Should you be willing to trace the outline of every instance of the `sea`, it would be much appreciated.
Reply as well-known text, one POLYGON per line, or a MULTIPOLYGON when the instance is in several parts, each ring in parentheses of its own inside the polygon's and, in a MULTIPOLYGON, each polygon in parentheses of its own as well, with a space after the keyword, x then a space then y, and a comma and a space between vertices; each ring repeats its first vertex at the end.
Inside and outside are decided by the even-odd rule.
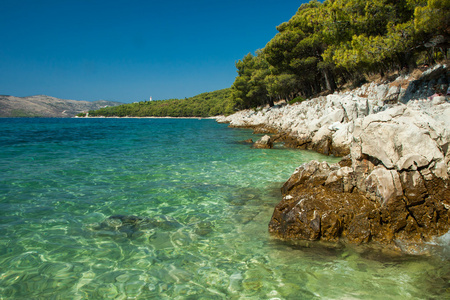
POLYGON ((76 119, 17 118, 0 120, 0 299, 441 299, 450 298, 450 260, 445 251, 424 255, 410 255, 386 252, 381 249, 341 244, 324 244, 316 242, 293 243, 280 241, 268 234, 268 224, 275 206, 281 199, 280 188, 300 164, 313 160, 337 162, 339 158, 324 156, 310 151, 286 149, 279 145, 273 149, 254 149, 243 140, 260 137, 245 129, 233 129, 209 119, 154 119, 82 118, 76 119))

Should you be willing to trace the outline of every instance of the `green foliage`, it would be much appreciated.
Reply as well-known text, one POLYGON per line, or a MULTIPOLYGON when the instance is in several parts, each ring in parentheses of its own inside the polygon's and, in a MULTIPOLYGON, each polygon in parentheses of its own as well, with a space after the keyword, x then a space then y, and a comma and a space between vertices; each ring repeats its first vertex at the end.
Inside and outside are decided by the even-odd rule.
POLYGON ((270 75, 265 78, 265 82, 269 97, 273 99, 291 99, 297 90, 296 89, 299 84, 299 80, 297 76, 293 74, 289 74, 283 73, 285 74, 274 75, 270 75))
POLYGON ((332 91, 337 88, 337 83, 342 84, 352 82, 366 74, 414 67, 417 62, 423 62, 425 56, 431 64, 434 58, 438 57, 433 48, 439 48, 443 57, 447 57, 450 28, 450 0, 327 0, 322 3, 316 0, 312 0, 308 3, 301 5, 296 14, 287 22, 280 24, 277 28, 278 32, 268 43, 264 49, 260 50, 254 55, 248 55, 236 63, 238 75, 232 87, 233 102, 240 108, 248 108, 271 102, 275 99, 291 99, 297 95, 301 95, 307 97, 325 90, 332 91))
POLYGON ((206 117, 233 113, 233 106, 230 102, 231 93, 231 89, 218 90, 218 91, 203 93, 193 97, 180 100, 175 99, 156 101, 147 101, 139 102, 112 107, 108 107, 93 111, 89 111, 89 116, 122 117, 148 117, 152 116, 157 117, 206 117))
POLYGON ((332 28, 340 26, 341 34, 327 34, 327 40, 329 44, 323 55, 324 60, 335 65, 339 68, 354 72, 357 70, 361 72, 385 71, 391 69, 407 68, 415 64, 415 59, 422 50, 421 45, 427 40, 448 30, 450 0, 373 0, 369 1, 347 0, 336 0, 323 3, 332 13, 333 18, 328 20, 332 28), (347 12, 338 14, 338 10, 347 12))
POLYGON ((257 51, 255 56, 250 53, 246 55, 243 59, 236 62, 236 66, 238 74, 231 88, 232 90, 231 97, 232 95, 232 100, 236 108, 240 109, 259 106, 271 102, 267 88, 265 79, 270 73, 269 65, 265 58, 265 54, 260 51, 257 51))
POLYGON ((420 33, 430 34, 438 32, 443 33, 449 30, 450 14, 450 0, 430 0, 426 1, 420 1, 421 5, 417 5, 414 10, 415 26, 415 30, 420 33))
POLYGON ((289 100, 289 104, 291 104, 291 105, 295 103, 300 103, 306 100, 304 97, 299 96, 295 98, 290 101, 289 100))

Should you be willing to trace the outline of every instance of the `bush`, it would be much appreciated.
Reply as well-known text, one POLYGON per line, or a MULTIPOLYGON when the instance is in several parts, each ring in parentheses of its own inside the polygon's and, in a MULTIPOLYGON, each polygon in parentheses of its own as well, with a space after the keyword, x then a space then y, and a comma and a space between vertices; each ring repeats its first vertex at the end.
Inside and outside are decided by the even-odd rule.
POLYGON ((306 100, 306 99, 300 96, 297 97, 289 101, 289 105, 290 103, 291 105, 295 103, 300 103, 306 100))

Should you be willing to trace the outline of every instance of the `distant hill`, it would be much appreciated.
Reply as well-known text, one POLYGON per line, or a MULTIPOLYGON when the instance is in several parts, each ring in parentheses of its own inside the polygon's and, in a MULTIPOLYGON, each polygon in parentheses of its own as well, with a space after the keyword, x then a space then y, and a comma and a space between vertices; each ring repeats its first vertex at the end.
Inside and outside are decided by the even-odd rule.
POLYGON ((146 101, 120 105, 121 106, 110 107, 89 111, 89 117, 97 117, 101 116, 108 117, 147 117, 151 116, 156 117, 207 117, 219 115, 228 115, 235 112, 233 111, 234 103, 230 100, 232 91, 230 88, 204 93, 189 98, 181 99, 173 99, 153 101, 146 101))
POLYGON ((66 117, 73 117, 77 114, 91 110, 95 110, 106 107, 121 105, 122 103, 102 100, 90 102, 88 101, 66 100, 43 95, 24 97, 19 97, 0 95, 0 117, 59 117, 57 118, 66 117))

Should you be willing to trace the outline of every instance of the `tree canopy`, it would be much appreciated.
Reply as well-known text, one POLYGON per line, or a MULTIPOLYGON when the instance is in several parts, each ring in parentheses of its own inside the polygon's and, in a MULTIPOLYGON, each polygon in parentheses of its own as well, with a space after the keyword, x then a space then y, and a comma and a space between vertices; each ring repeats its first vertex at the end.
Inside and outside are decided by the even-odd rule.
POLYGON ((264 49, 258 50, 255 55, 249 54, 236 63, 238 74, 232 87, 232 98, 240 109, 268 103, 273 105, 272 100, 282 98, 289 100, 298 95, 307 97, 325 90, 332 91, 340 85, 359 77, 363 74, 381 73, 392 70, 410 69, 418 63, 433 63, 436 59, 447 58, 450 31, 449 27, 450 17, 450 0, 327 0, 323 2, 313 0, 308 3, 301 5, 296 14, 287 22, 281 24, 277 27, 278 33, 267 44, 264 49))

